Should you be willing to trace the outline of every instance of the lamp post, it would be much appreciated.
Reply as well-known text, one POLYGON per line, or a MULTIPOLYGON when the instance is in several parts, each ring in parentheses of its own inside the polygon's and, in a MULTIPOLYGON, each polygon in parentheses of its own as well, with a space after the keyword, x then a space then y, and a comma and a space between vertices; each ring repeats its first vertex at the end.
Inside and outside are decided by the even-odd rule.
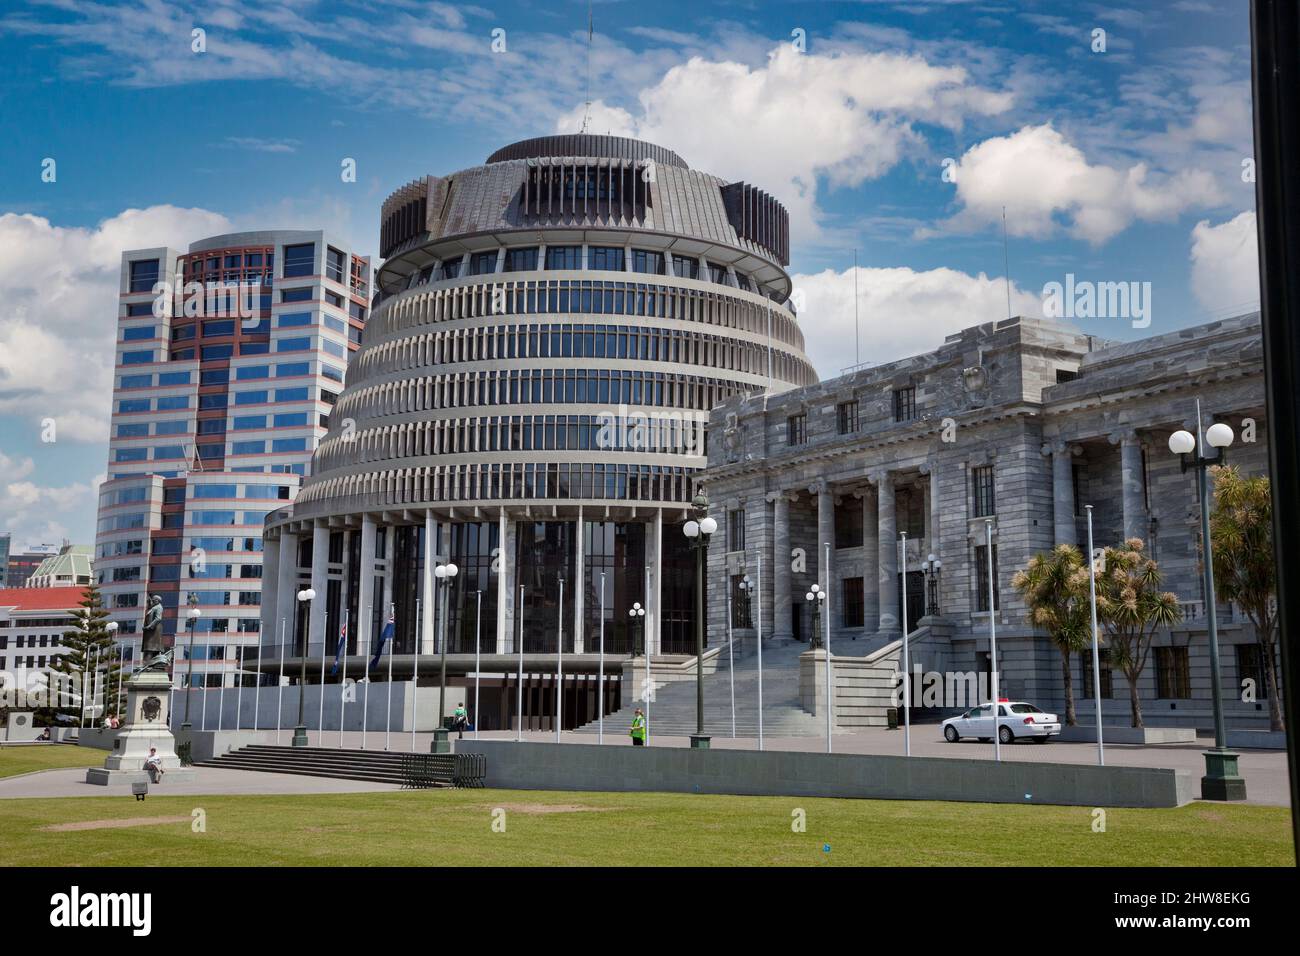
POLYGON ((305 715, 306 662, 309 645, 311 610, 311 602, 316 596, 315 590, 309 587, 298 592, 296 596, 298 601, 306 604, 307 610, 303 644, 300 654, 300 672, 298 686, 298 719, 291 743, 292 747, 308 747, 308 742, 305 715))
POLYGON ((633 641, 633 656, 640 656, 643 652, 644 630, 644 619, 645 611, 639 602, 635 602, 629 610, 629 622, 633 629, 634 636, 633 641), (640 629, 635 629, 639 623, 640 629))
POLYGON ((201 614, 198 604, 198 597, 196 593, 190 592, 188 599, 188 608, 186 612, 187 621, 190 635, 184 719, 182 725, 182 730, 190 730, 190 707, 193 685, 193 669, 195 650, 195 629, 197 620, 201 614))
POLYGON ((933 554, 929 554, 926 560, 920 564, 927 584, 927 604, 926 615, 931 616, 939 615, 938 598, 938 585, 941 568, 941 561, 933 554))
POLYGON ((814 583, 806 594, 805 598, 812 610, 812 633, 810 641, 810 650, 816 650, 822 646, 822 642, 819 624, 821 609, 826 599, 826 592, 820 588, 819 584, 814 583))
POLYGON ((449 733, 445 725, 445 705, 447 670, 447 653, 448 605, 452 585, 459 569, 453 562, 435 567, 434 572, 439 607, 441 611, 440 642, 440 683, 439 716, 434 732, 433 753, 450 753, 449 733))
MULTIPOLYGON (((639 602, 635 602, 629 610, 630 626, 640 625, 639 635, 634 636, 633 657, 637 656, 637 648, 644 643, 645 630, 645 610, 639 602)), ((648 746, 650 740, 649 731, 650 698, 652 691, 652 686, 650 670, 650 657, 646 646, 645 651, 646 677, 645 675, 644 693, 646 703, 645 712, 645 742, 648 746)))
POLYGON ((704 597, 705 564, 709 539, 717 529, 717 521, 708 515, 709 502, 702 488, 692 501, 693 517, 684 523, 682 530, 696 554, 696 596, 697 704, 697 733, 690 738, 691 749, 709 749, 709 738, 704 733, 704 693, 703 660, 705 638, 704 597))
MULTIPOLYGON (((1217 633, 1217 613, 1210 528, 1208 467, 1225 464, 1227 449, 1236 437, 1231 427, 1223 423, 1216 423, 1204 432, 1203 440, 1184 430, 1175 431, 1170 437, 1168 445, 1171 452, 1180 456, 1182 470, 1196 469, 1198 476, 1203 547, 1203 567, 1206 604, 1207 637, 1210 651, 1212 701, 1215 732, 1215 747, 1205 753, 1206 772, 1201 781, 1202 799, 1225 800, 1245 800, 1246 784, 1239 771, 1238 754, 1227 749, 1221 689, 1220 660, 1217 633), (1197 451, 1206 442, 1217 451, 1210 458, 1197 451)), ((1201 432, 1200 404, 1197 400, 1197 432, 1201 432)))
MULTIPOLYGON (((119 627, 118 622, 109 620, 105 626, 110 638, 114 643, 119 661, 119 678, 117 692, 114 699, 114 713, 116 713, 120 705, 121 697, 123 662, 122 646, 116 644, 116 633, 119 627)), ((106 671, 106 684, 108 679, 108 675, 106 671)), ((107 716, 107 706, 105 712, 107 716)))

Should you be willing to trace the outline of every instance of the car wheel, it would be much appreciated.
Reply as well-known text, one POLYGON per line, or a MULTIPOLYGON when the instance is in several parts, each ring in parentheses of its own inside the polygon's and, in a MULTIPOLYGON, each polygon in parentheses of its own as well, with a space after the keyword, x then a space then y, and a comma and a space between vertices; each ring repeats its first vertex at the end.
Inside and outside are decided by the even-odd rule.
POLYGON ((955 743, 959 741, 959 735, 954 726, 949 725, 944 728, 944 738, 950 743, 955 743))
POLYGON ((998 734, 1000 742, 1003 744, 1010 744, 1014 742, 1014 735, 1009 727, 1004 726, 999 728, 998 734))

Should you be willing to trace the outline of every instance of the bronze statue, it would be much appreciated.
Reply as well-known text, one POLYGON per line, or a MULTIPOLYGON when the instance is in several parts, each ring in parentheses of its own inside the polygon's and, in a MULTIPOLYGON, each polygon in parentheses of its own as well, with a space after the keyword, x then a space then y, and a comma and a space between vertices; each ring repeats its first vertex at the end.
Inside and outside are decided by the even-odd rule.
POLYGON ((165 671, 171 662, 172 652, 164 648, 162 628, 163 609, 161 598, 156 594, 150 596, 150 602, 146 612, 142 628, 141 654, 144 661, 140 671, 165 671))

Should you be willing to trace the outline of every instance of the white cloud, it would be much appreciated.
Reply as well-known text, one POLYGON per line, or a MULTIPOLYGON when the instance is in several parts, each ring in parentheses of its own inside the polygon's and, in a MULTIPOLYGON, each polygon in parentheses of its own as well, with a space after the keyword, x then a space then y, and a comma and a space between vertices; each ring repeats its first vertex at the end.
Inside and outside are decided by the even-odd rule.
MULTIPOLYGON (((790 212, 792 234, 803 242, 818 234, 817 179, 824 176, 832 186, 853 187, 884 174, 925 143, 912 124, 922 121, 958 130, 968 117, 995 115, 1010 108, 1013 96, 972 84, 965 68, 933 65, 920 56, 889 53, 844 52, 828 55, 797 52, 787 44, 772 50, 765 65, 754 69, 740 62, 716 62, 697 56, 668 70, 656 84, 639 92, 640 114, 594 102, 590 129, 633 136, 669 145, 695 167, 731 180, 746 179, 779 196, 790 212)), ((561 115, 556 126, 561 133, 581 129, 583 106, 561 115)))
MULTIPOLYGON (((857 279, 861 361, 883 363, 936 349, 948 334, 982 323, 1004 319, 1007 314, 1006 287, 1002 278, 968 274, 947 268, 918 272, 908 268, 858 268, 857 279)), ((796 294, 803 296, 799 321, 804 333, 807 352, 822 379, 835 377, 854 362, 854 269, 839 272, 831 270, 793 277, 796 294)), ((1039 298, 1011 284, 1013 314, 1042 316, 1039 298)))
MULTIPOLYGON (((30 457, 13 458, 0 451, 0 527, 12 533, 14 550, 23 550, 37 543, 58 544, 65 538, 73 539, 77 536, 69 532, 68 522, 80 524, 78 512, 84 505, 88 496, 92 496, 104 476, 100 475, 90 483, 74 482, 65 486, 49 487, 40 485, 29 479, 35 474, 35 465, 30 457)), ((74 543, 92 543, 88 540, 78 540, 74 543)))
POLYGON ((948 224, 960 228, 975 228, 1000 222, 1004 205, 1009 234, 1045 239, 1062 231, 1096 245, 1121 232, 1136 221, 1168 220, 1190 208, 1216 206, 1224 199, 1211 174, 1194 168, 1155 176, 1144 162, 1124 168, 1089 163, 1085 155, 1050 124, 1027 126, 1009 135, 990 138, 970 148, 958 161, 955 186, 962 209, 948 224))
POLYGON ((7 213, 0 216, 0 419, 5 422, 6 441, 18 439, 17 429, 30 429, 29 440, 38 440, 44 418, 55 419, 58 440, 104 441, 108 434, 121 253, 127 249, 164 246, 183 247, 198 237, 229 231, 230 223, 224 216, 209 211, 164 205, 141 209, 129 209, 92 227, 59 227, 35 215, 7 213))
POLYGON ((1250 210, 1216 226, 1205 220, 1198 222, 1191 232, 1191 284, 1194 295, 1207 311, 1220 314, 1239 314, 1258 308, 1260 299, 1256 214, 1250 210))

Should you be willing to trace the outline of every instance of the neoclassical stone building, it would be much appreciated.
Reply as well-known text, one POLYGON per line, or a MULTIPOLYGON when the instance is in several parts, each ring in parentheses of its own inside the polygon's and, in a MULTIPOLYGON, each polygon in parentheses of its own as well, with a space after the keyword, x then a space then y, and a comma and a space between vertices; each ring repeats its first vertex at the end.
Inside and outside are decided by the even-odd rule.
MULTIPOLYGON (((1170 432, 1195 426, 1195 400, 1201 400, 1205 424, 1227 421, 1239 434, 1228 459, 1250 474, 1267 470, 1262 352, 1257 313, 1125 343, 1108 342, 1052 321, 1016 318, 974 326, 949 336, 932 351, 780 394, 734 397, 712 411, 706 489, 721 526, 710 554, 710 583, 754 575, 763 552, 762 605, 765 641, 806 640, 812 625, 805 595, 814 582, 829 591, 833 654, 859 658, 878 652, 900 636, 904 579, 912 626, 922 625, 917 661, 926 670, 988 671, 989 643, 986 526, 992 529, 999 670, 1002 692, 1056 709, 1064 703, 1059 653, 1045 636, 1035 633, 1009 580, 1033 555, 1061 542, 1086 543, 1085 505, 1092 505, 1096 547, 1137 536, 1147 542, 1184 611, 1184 622, 1157 637, 1139 688, 1148 725, 1210 726, 1210 696, 1196 479, 1166 447, 1170 432), (938 557, 940 573, 927 576, 922 562, 938 557), (899 560, 898 541, 907 532, 905 567, 899 560)), ((1267 704, 1241 702, 1241 680, 1252 676, 1263 687, 1260 652, 1250 625, 1234 606, 1219 604, 1219 621, 1230 726, 1267 728, 1267 704)), ((1129 708, 1125 677, 1102 660, 1103 706, 1111 722, 1126 722, 1129 708)), ((878 711, 848 699, 841 683, 836 712, 842 724, 879 723, 878 711)), ((1091 673, 1076 655, 1072 668, 1081 711, 1090 694, 1091 673)), ((710 631, 724 630, 727 601, 710 600, 710 631)), ((735 616, 734 625, 754 624, 758 615, 735 616)), ((755 630, 745 626, 736 632, 751 641, 755 630)))

